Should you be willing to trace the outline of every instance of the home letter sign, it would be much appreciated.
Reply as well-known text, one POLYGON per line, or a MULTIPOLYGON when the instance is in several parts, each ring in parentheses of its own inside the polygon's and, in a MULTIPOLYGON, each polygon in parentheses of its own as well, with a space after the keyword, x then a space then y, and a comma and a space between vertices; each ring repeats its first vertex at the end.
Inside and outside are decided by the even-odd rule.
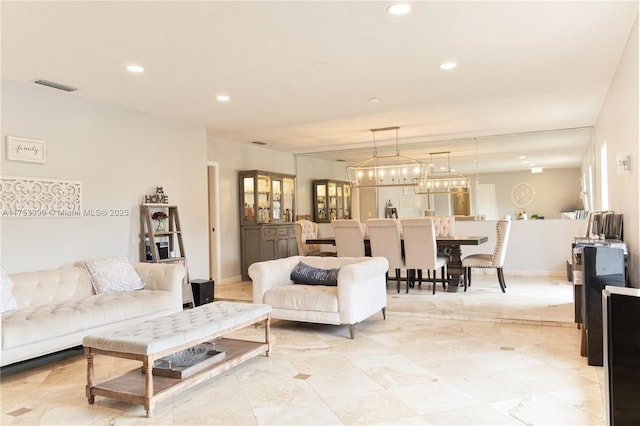
POLYGON ((145 203, 154 204, 168 204, 168 196, 164 194, 163 189, 162 187, 156 187, 156 193, 151 195, 146 195, 145 198, 145 203))

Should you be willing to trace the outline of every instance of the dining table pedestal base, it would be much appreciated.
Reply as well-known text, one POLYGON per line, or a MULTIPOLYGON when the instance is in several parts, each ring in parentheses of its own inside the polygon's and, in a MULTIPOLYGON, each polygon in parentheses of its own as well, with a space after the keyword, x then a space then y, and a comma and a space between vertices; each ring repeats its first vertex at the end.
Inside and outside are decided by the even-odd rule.
POLYGON ((440 252, 446 254, 449 258, 447 265, 448 284, 446 290, 448 292, 454 293, 458 292, 460 288, 464 286, 463 280, 464 276, 464 269, 462 265, 461 254, 462 254, 460 245, 439 245, 440 252))

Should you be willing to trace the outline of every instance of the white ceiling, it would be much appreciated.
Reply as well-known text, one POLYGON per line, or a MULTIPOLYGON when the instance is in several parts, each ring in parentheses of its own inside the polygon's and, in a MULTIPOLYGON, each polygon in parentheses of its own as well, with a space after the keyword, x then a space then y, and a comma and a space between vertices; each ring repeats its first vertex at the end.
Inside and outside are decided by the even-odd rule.
MULTIPOLYGON (((208 127, 209 135, 238 142, 265 141, 271 149, 294 153, 301 153, 372 146, 371 128, 400 126, 400 144, 478 137, 479 151, 507 154, 509 159, 529 148, 546 154, 543 167, 579 166, 588 139, 589 131, 543 133, 546 137, 487 138, 483 136, 590 127, 595 122, 622 51, 638 13, 638 1, 502 2, 409 2, 413 9, 407 16, 390 16, 385 10, 392 2, 303 1, 47 2, 2 1, 2 78, 28 82, 42 78, 80 88, 69 96, 84 97, 208 127), (145 66, 145 73, 134 76, 123 68, 133 63, 145 66), (438 68, 444 61, 456 61, 459 67, 446 73, 438 68), (223 93, 232 97, 228 103, 216 102, 215 96, 223 93), (549 149, 565 145, 563 152, 549 149), (368 102, 374 96, 381 102, 368 102)), ((395 132, 377 134, 378 145, 395 143, 395 132)), ((458 142, 449 142, 452 152, 458 142)))

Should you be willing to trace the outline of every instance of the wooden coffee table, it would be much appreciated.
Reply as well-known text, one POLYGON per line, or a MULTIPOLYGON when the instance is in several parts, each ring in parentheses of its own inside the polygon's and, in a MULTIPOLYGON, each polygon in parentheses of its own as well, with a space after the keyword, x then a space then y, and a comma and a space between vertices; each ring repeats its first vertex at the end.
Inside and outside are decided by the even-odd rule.
POLYGON ((85 355, 87 359, 87 378, 86 393, 89 403, 93 404, 96 396, 102 396, 144 406, 148 417, 152 416, 156 402, 217 375, 260 354, 270 355, 270 327, 271 309, 270 305, 224 302, 217 302, 207 304, 171 315, 84 337, 83 342, 85 355), (158 359, 215 339, 215 349, 226 352, 224 359, 185 378, 166 377, 153 374, 154 363, 158 359), (142 361, 142 371, 138 368, 118 377, 112 378, 100 383, 94 383, 94 356, 98 354, 142 361), (257 323, 263 321, 265 325, 265 342, 260 342, 224 338, 223 335, 257 323))

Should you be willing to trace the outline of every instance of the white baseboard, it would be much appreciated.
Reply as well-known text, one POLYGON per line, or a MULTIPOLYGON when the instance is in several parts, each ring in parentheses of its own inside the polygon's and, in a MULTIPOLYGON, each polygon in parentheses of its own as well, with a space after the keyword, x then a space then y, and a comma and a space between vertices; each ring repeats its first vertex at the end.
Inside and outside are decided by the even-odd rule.
MULTIPOLYGON (((503 270, 505 277, 562 277, 565 281, 567 276, 566 270, 560 271, 542 271, 520 270, 507 270, 503 270)), ((496 269, 488 268, 473 268, 472 273, 474 275, 489 275, 496 276, 496 269)))

